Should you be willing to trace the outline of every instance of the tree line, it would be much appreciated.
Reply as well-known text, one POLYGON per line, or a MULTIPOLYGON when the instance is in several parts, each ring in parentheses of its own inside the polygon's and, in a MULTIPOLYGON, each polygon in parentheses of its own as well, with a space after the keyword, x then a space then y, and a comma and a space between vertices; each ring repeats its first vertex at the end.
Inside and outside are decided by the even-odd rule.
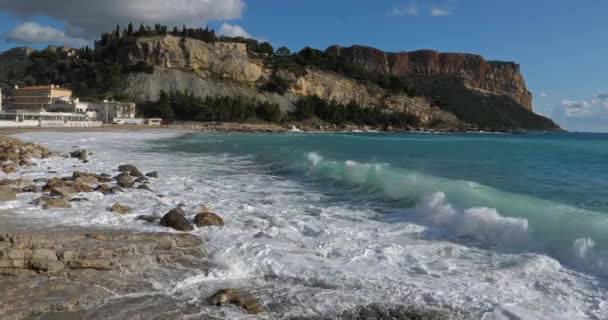
POLYGON ((267 102, 262 102, 242 97, 233 97, 225 96, 201 98, 196 96, 189 92, 183 92, 177 91, 168 93, 161 90, 158 102, 150 102, 140 105, 140 109, 146 117, 160 117, 168 121, 175 121, 226 122, 250 122, 261 121, 279 123, 282 119, 282 114, 279 105, 267 102))
POLYGON ((200 98, 191 93, 178 91, 168 93, 161 90, 158 102, 150 102, 140 105, 140 110, 145 117, 160 117, 168 121, 233 122, 252 122, 261 121, 273 123, 282 123, 292 121, 305 121, 313 119, 318 119, 330 124, 339 125, 365 125, 378 128, 389 127, 400 129, 407 129, 420 125, 417 117, 411 114, 393 111, 381 106, 361 106, 353 101, 347 104, 341 104, 334 101, 325 101, 317 96, 303 97, 296 102, 294 111, 283 114, 277 104, 259 101, 242 97, 230 97, 224 96, 200 98))

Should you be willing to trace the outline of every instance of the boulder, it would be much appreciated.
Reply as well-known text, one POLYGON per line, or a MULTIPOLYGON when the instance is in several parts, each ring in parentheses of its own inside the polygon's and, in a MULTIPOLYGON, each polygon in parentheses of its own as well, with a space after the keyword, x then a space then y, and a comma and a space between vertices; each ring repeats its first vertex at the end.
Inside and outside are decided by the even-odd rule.
POLYGON ((68 198, 70 197, 76 193, 76 191, 74 188, 67 186, 63 187, 56 187, 52 189, 50 194, 52 198, 53 197, 68 198))
POLYGON ((48 210, 46 209, 61 208, 71 208, 71 206, 69 202, 64 198, 60 198, 56 199, 50 199, 46 201, 43 206, 43 209, 48 210))
POLYGON ((168 212, 160 221, 160 225, 165 227, 169 227, 179 231, 191 231, 194 229, 191 225, 186 218, 183 209, 177 208, 168 212))
POLYGON ((159 220, 159 217, 152 215, 141 215, 136 217, 136 220, 145 221, 151 223, 153 223, 159 220))
POLYGON ((142 184, 138 186, 137 189, 142 190, 144 190, 152 192, 152 191, 147 185, 143 184, 142 184))
POLYGON ((56 177, 49 179, 47 183, 43 186, 42 190, 45 192, 50 192, 53 188, 69 186, 70 182, 61 179, 56 177))
POLYGON ((75 182, 73 185, 74 190, 77 192, 91 192, 95 189, 94 188, 87 184, 78 182, 75 182))
POLYGON ((38 193, 42 192, 42 187, 41 187, 37 185, 28 185, 30 186, 23 187, 21 190, 21 192, 26 193, 38 193))
POLYGON ((86 151, 87 150, 79 150, 71 152, 70 153, 70 157, 72 158, 76 158, 84 162, 88 160, 88 155, 86 151))
POLYGON ((5 174, 9 174, 17 172, 17 167, 13 162, 6 164, 2 166, 2 170, 5 174))
POLYGON ((124 164, 126 165, 121 165, 118 167, 118 171, 122 173, 126 173, 131 174, 134 170, 138 170, 135 166, 128 164, 124 164))
POLYGON ((119 187, 113 187, 109 190, 108 194, 116 194, 124 192, 125 191, 121 188, 119 187))
POLYGON ((47 196, 43 196, 43 197, 38 198, 30 202, 33 206, 34 205, 38 206, 46 204, 51 198, 47 196))
POLYGON ((130 172, 130 175, 134 177, 144 177, 144 174, 140 172, 136 167, 134 170, 130 172))
POLYGON ((202 212, 198 214, 197 214, 194 219, 194 224, 198 227, 221 226, 225 225, 223 219, 219 216, 211 212, 202 212))
POLYGON ((100 192, 104 194, 108 194, 110 192, 111 188, 109 185, 105 184, 100 184, 95 188, 95 192, 96 191, 100 192))
POLYGON ((118 186, 122 187, 123 188, 132 188, 134 184, 132 177, 130 175, 126 174, 123 173, 116 177, 117 182, 118 186))
POLYGON ((76 177, 74 180, 75 183, 79 183, 89 185, 95 185, 99 183, 97 177, 90 175, 88 176, 84 176, 76 177))
POLYGON ((144 176, 151 178, 158 178, 159 176, 158 172, 154 171, 150 172, 149 172, 144 176))
POLYGON ((208 300, 210 304, 216 306, 220 306, 228 304, 232 304, 238 306, 242 308, 249 314, 258 314, 264 312, 264 308, 250 293, 244 292, 234 289, 222 289, 211 296, 208 300))
POLYGON ((11 201, 13 201, 17 199, 17 194, 12 188, 5 186, 0 186, 0 202, 11 201))
POLYGON ((126 214, 130 212, 131 210, 131 208, 129 206, 118 203, 115 203, 110 209, 111 212, 121 214, 126 214))
POLYGON ((136 179, 135 182, 138 183, 149 183, 149 179, 145 177, 140 177, 136 179))

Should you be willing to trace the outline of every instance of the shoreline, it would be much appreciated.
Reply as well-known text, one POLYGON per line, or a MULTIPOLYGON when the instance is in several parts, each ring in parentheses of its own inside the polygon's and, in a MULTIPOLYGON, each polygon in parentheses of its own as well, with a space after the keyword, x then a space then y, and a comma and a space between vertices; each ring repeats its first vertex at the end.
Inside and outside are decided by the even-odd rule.
POLYGON ((32 132, 71 132, 75 133, 82 132, 110 132, 123 131, 127 132, 156 131, 210 132, 241 133, 361 133, 372 134, 376 133, 381 134, 448 134, 452 133, 461 134, 509 134, 546 133, 564 133, 568 131, 509 131, 503 130, 485 131, 455 130, 386 130, 361 126, 325 127, 320 128, 301 124, 295 125, 259 124, 253 123, 198 123, 174 124, 163 126, 144 126, 122 125, 107 125, 100 127, 49 128, 32 127, 16 128, 0 128, 0 136, 4 135, 8 136, 13 135, 32 132))
MULTIPOLYGON (((165 215, 141 217, 167 228, 162 231, 144 231, 125 228, 120 226, 94 227, 57 225, 53 226, 22 220, 20 216, 10 216, 10 209, 0 211, 0 300, 0 315, 5 319, 51 319, 60 318, 81 319, 104 319, 114 317, 119 310, 122 315, 156 317, 160 316, 164 319, 181 319, 185 316, 199 315, 211 310, 210 316, 223 313, 225 308, 209 305, 207 300, 218 288, 211 287, 199 292, 198 303, 185 303, 171 294, 156 288, 151 284, 168 282, 167 276, 178 282, 209 273, 211 269, 203 240, 190 232, 178 232, 181 223, 191 224, 190 219, 178 218, 179 223, 169 221, 165 226, 162 221, 177 209, 181 210, 179 206, 165 215)), ((108 190, 108 194, 133 192, 148 184, 141 180, 139 187, 135 188, 134 177, 142 178, 143 174, 133 166, 121 165, 117 170, 120 174, 113 178, 114 172, 80 172, 75 165, 73 176, 65 176, 48 170, 43 178, 28 181, 22 170, 37 164, 37 160, 32 161, 21 159, 10 179, 3 178, 3 192, 34 193, 44 205, 39 210, 68 208, 80 196, 102 191, 101 184, 118 185, 108 190), (51 199, 59 200, 51 205, 51 199)), ((333 318, 366 319, 371 312, 381 317, 398 314, 397 319, 460 319, 459 311, 433 308, 420 309, 410 305, 373 305, 357 306, 332 315, 313 317, 317 319, 333 318)), ((31 150, 32 159, 57 159, 61 161, 80 161, 88 164, 87 153, 77 152, 70 155, 69 159, 60 159, 62 155, 35 144, 22 142, 12 137, 1 139, 5 131, 0 131, 0 139, 12 142, 5 151, 16 145, 21 151, 15 154, 28 154, 22 150, 31 150), (37 154, 39 148, 43 154, 39 158, 37 154)), ((247 292, 256 288, 244 288, 235 294, 249 302, 237 305, 236 313, 243 314, 273 306, 273 301, 258 302, 256 298, 247 292)), ((200 229, 224 224, 208 220, 218 219, 207 209, 202 209, 192 223, 200 229), (200 226, 196 219, 204 213, 200 226)), ((129 131, 132 127, 95 130, 83 130, 88 132, 129 131)), ((47 128, 38 130, 21 129, 12 134, 28 132, 48 132, 47 128)), ((53 132, 82 132, 73 127, 68 130, 49 130, 53 132)), ((107 209, 120 216, 122 209, 112 207, 107 209)), ((56 169, 52 166, 45 164, 46 170, 56 169)), ((157 179, 150 173, 149 180, 157 179)))

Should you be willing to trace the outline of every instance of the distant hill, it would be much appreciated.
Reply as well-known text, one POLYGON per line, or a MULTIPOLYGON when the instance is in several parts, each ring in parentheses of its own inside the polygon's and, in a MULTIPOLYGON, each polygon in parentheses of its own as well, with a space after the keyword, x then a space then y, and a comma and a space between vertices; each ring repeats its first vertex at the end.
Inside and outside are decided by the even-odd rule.
MULTIPOLYGON (((72 56, 63 56, 57 48, 33 52, 29 49, 17 48, 0 55, 0 85, 8 86, 51 83, 70 87, 81 97, 100 99, 111 96, 143 103, 157 102, 161 92, 188 92, 195 98, 229 97, 278 105, 283 112, 293 112, 302 107, 302 98, 317 96, 319 100, 307 99, 305 104, 320 103, 310 115, 325 121, 352 121, 366 123, 325 109, 348 110, 348 104, 377 110, 367 116, 380 119, 370 123, 391 127, 448 130, 480 129, 487 130, 560 130, 554 122, 532 112, 532 97, 516 63, 487 61, 478 55, 460 54, 443 54, 428 50, 405 53, 387 53, 370 47, 356 46, 345 48, 333 46, 324 51, 308 48, 293 54, 286 48, 275 49, 269 44, 249 39, 218 37, 209 29, 174 29, 169 33, 166 27, 157 25, 154 29, 141 27, 139 31, 105 33, 94 49, 81 48, 72 56), (403 114, 395 124, 386 119, 382 113, 403 114)), ((193 111, 192 120, 206 118, 193 111)), ((187 118, 189 113, 179 112, 182 118, 187 118)), ((365 112, 356 111, 363 118, 365 112)))

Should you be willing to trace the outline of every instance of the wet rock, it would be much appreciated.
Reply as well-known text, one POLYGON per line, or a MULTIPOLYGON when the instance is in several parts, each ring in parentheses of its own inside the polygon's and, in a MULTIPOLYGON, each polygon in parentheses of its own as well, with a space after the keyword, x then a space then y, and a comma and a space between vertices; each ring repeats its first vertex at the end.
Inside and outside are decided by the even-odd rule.
POLYGON ((43 186, 42 190, 45 192, 49 192, 53 189, 57 187, 63 187, 70 186, 70 182, 68 181, 63 180, 59 178, 54 177, 54 178, 49 179, 47 183, 43 186))
POLYGON ((79 150, 71 152, 70 153, 70 157, 72 158, 76 158, 84 162, 88 160, 88 155, 86 151, 86 150, 82 149, 84 150, 79 150))
POLYGON ((228 304, 232 304, 238 306, 242 308, 249 314, 258 314, 264 312, 264 308, 250 293, 244 292, 234 289, 222 289, 213 295, 208 299, 209 303, 215 306, 220 306, 228 304))
POLYGON ((158 172, 154 171, 150 172, 149 172, 144 176, 151 178, 158 178, 159 176, 158 172))
POLYGON ((147 185, 143 184, 142 184, 138 186, 137 189, 142 190, 144 190, 152 192, 152 191, 147 185))
POLYGON ((118 171, 122 173, 125 173, 130 174, 135 170, 137 170, 138 169, 134 166, 129 164, 124 164, 126 165, 121 165, 118 167, 118 171))
POLYGON ((141 215, 136 217, 136 220, 145 221, 151 223, 153 223, 159 220, 161 218, 153 215, 141 215))
POLYGON ((195 225, 200 228, 200 227, 219 226, 223 226, 224 222, 222 218, 214 213, 210 212, 201 212, 195 216, 194 221, 195 225))
POLYGON ((124 173, 117 176, 116 179, 118 186, 122 187, 123 188, 132 188, 134 184, 134 180, 133 179, 130 175, 124 173))
POLYGON ((0 186, 0 202, 11 201, 13 201, 17 199, 17 194, 12 188, 5 186, 0 186))
POLYGON ((41 187, 37 185, 28 185, 30 186, 23 187, 21 190, 21 192, 26 193, 38 193, 42 192, 42 187, 41 187))
POLYGON ((185 217, 184 211, 180 208, 176 208, 168 212, 160 221, 160 225, 165 227, 169 227, 179 231, 191 231, 194 229, 185 217))
POLYGON ((35 183, 44 183, 48 182, 49 179, 47 178, 37 178, 32 181, 35 183))
POLYGON ((17 172, 17 165, 16 165, 13 163, 9 163, 2 166, 2 172, 6 173, 4 174, 9 174, 17 172))
POLYGON ((75 189, 69 186, 64 186, 66 187, 56 187, 52 189, 50 194, 51 196, 52 197, 69 198, 72 196, 76 193, 75 189))
POLYGON ((11 179, 4 179, 0 180, 0 185, 2 186, 11 185, 15 183, 15 180, 11 179))
POLYGON ((73 198, 69 201, 72 202, 86 202, 90 201, 89 199, 85 198, 73 198))
POLYGON ((137 177, 139 178, 144 177, 144 174, 140 172, 136 167, 134 170, 130 172, 130 175, 133 177, 137 177))
POLYGON ((78 182, 76 182, 72 185, 74 189, 74 190, 79 193, 82 192, 91 192, 95 189, 94 188, 87 184, 82 183, 78 182))
POLYGON ((113 187, 109 190, 108 194, 116 194, 124 192, 125 191, 121 188, 119 187, 113 187))
POLYGON ((136 179, 135 182, 138 183, 149 183, 149 182, 148 178, 144 177, 140 177, 136 179))
POLYGON ((74 177, 74 182, 77 183, 85 184, 90 185, 95 185, 99 183, 99 182, 96 176, 92 175, 85 175, 87 176, 82 176, 74 177))
POLYGON ((30 204, 38 206, 40 206, 45 204, 47 204, 45 203, 52 199, 51 198, 47 196, 42 196, 44 197, 40 197, 30 202, 30 204))
POLYGON ((69 202, 64 198, 59 198, 55 199, 50 199, 45 202, 42 209, 46 210, 56 208, 71 208, 71 206, 69 202))
POLYGON ((95 188, 95 192, 96 191, 100 192, 104 194, 108 194, 111 190, 111 187, 109 185, 105 184, 100 184, 95 188))
POLYGON ((199 273, 204 273, 208 271, 206 254, 201 247, 201 240, 190 234, 150 233, 135 233, 131 231, 71 229, 26 230, 0 233, 0 319, 163 319, 180 319, 198 312, 177 302, 168 305, 166 296, 155 297, 149 293, 155 290, 151 283, 157 281, 159 276, 180 281, 199 273), (130 296, 144 297, 134 299, 130 296), (172 310, 165 313, 164 309, 172 310))
POLYGON ((118 203, 115 203, 110 209, 111 212, 121 214, 126 214, 130 212, 131 210, 131 208, 129 206, 118 203))

